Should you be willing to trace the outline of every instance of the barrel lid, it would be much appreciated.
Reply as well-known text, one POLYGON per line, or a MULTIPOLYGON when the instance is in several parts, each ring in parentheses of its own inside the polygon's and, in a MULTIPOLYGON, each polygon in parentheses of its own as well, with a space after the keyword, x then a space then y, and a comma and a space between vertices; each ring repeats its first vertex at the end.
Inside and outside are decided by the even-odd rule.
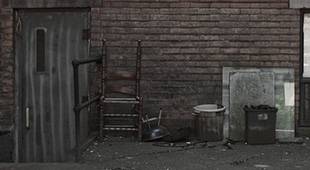
POLYGON ((202 105, 198 105, 194 107, 195 112, 199 113, 200 112, 220 112, 225 110, 225 107, 221 105, 213 104, 204 104, 202 105))

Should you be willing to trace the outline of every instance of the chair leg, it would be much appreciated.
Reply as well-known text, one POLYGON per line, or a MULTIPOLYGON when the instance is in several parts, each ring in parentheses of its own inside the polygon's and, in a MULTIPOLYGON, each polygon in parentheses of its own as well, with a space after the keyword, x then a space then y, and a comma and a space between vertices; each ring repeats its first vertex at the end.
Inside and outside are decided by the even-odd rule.
POLYGON ((104 106, 104 101, 103 100, 105 99, 101 98, 100 101, 100 122, 99 129, 100 127, 99 132, 99 141, 102 142, 103 142, 103 120, 104 106))
POLYGON ((139 113, 138 128, 138 141, 141 142, 142 140, 142 122, 143 108, 143 102, 142 97, 139 101, 139 113))

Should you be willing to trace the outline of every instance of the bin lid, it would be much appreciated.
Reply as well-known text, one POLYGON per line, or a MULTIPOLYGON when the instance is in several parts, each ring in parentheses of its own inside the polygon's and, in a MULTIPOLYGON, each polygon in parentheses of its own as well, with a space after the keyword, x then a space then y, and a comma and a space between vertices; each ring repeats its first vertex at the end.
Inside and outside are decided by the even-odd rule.
POLYGON ((259 105, 255 106, 251 105, 250 106, 246 105, 244 107, 244 111, 258 112, 265 111, 276 111, 279 110, 275 107, 272 107, 268 105, 259 105))
POLYGON ((200 112, 220 112, 225 110, 225 107, 221 105, 213 104, 204 104, 202 105, 198 105, 194 107, 195 112, 199 113, 200 112))

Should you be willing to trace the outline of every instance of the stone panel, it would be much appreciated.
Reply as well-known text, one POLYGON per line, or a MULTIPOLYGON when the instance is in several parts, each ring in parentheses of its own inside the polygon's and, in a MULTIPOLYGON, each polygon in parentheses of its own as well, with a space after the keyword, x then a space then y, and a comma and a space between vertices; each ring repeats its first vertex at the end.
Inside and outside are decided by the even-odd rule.
POLYGON ((233 73, 230 77, 230 139, 238 141, 244 141, 245 133, 245 113, 243 109, 245 105, 254 105, 254 106, 263 104, 264 105, 275 106, 274 89, 274 73, 266 73, 233 73))

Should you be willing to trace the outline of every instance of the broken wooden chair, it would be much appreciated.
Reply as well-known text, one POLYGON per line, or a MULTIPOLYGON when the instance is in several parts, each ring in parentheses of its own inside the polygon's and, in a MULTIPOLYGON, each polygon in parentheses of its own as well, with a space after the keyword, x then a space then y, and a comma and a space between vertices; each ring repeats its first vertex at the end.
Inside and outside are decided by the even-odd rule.
POLYGON ((135 73, 125 71, 107 72, 106 55, 105 45, 105 41, 103 41, 102 54, 103 54, 102 65, 101 64, 102 69, 101 90, 102 95, 100 102, 100 123, 99 140, 103 142, 104 136, 104 131, 132 131, 137 132, 138 141, 141 141, 142 133, 142 111, 143 101, 140 95, 140 79, 141 57, 141 41, 139 40, 138 42, 135 73), (109 106, 107 105, 113 105, 114 109, 118 109, 116 108, 119 107, 114 105, 132 105, 133 107, 132 112, 128 113, 110 113, 109 106), (135 87, 134 89, 124 86, 116 86, 112 83, 108 85, 108 81, 113 81, 117 82, 123 79, 135 81, 135 87), (118 95, 122 97, 119 97, 117 95, 112 95, 112 97, 109 97, 107 91, 112 91, 116 94, 126 94, 124 95, 118 95), (118 119, 118 124, 112 123, 106 120, 109 119, 118 119), (130 119, 131 121, 127 121, 126 123, 122 124, 123 119, 130 119), (132 97, 126 97, 130 95, 132 97), (129 122, 132 124, 127 124, 129 122))

